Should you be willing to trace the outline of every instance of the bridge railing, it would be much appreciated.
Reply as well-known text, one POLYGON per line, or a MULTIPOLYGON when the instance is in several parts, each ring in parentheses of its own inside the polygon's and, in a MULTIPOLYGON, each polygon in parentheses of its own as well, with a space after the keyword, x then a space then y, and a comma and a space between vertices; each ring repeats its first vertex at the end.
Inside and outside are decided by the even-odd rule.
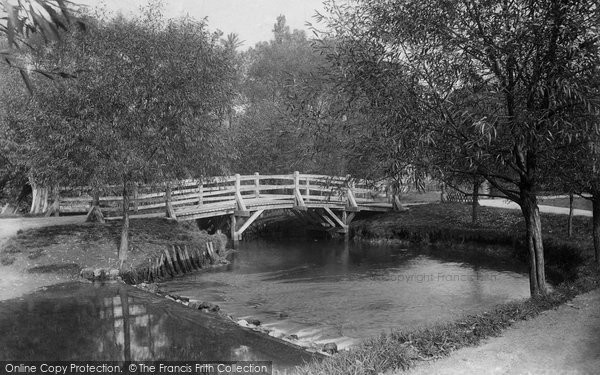
MULTIPOLYGON (((247 203, 254 203, 262 201, 293 201, 298 205, 314 202, 326 202, 344 204, 354 208, 360 203, 373 201, 371 185, 365 180, 356 180, 348 176, 342 177, 311 174, 294 173, 285 175, 239 175, 207 178, 199 180, 194 179, 175 181, 160 185, 136 185, 131 193, 130 210, 134 213, 164 215, 167 198, 167 190, 170 190, 170 202, 175 212, 198 211, 204 206, 217 207, 243 206, 247 203)), ((60 213, 86 213, 92 205, 92 187, 78 187, 61 189, 60 213)), ((106 194, 100 197, 100 208, 109 216, 119 215, 122 209, 122 199, 119 186, 106 186, 101 189, 106 194)))

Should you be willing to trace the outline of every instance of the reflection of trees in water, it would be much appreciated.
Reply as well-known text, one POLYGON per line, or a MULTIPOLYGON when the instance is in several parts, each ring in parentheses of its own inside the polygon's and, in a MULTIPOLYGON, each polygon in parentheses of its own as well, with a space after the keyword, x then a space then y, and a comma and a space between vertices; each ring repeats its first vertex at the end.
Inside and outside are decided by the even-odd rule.
POLYGON ((108 360, 119 361, 170 360, 211 361, 274 360, 280 363, 298 364, 312 356, 265 339, 258 334, 242 329, 233 322, 227 322, 213 315, 199 312, 125 286, 85 286, 74 284, 36 293, 19 300, 0 301, 0 360, 108 360))
POLYGON ((106 354, 115 360, 135 361, 154 360, 158 351, 168 349, 169 341, 163 328, 164 318, 148 313, 144 303, 135 303, 135 299, 129 296, 125 288, 119 288, 119 296, 104 297, 102 310, 100 312, 100 318, 111 323, 102 325, 103 329, 102 339, 98 343, 98 350, 106 354))
MULTIPOLYGON (((234 335, 229 339, 219 336, 219 329, 215 326, 216 334, 200 327, 195 330, 184 317, 174 316, 164 311, 159 315, 155 312, 149 311, 145 303, 136 302, 135 298, 130 297, 126 288, 119 288, 118 295, 104 297, 99 317, 106 323, 102 325, 102 335, 97 344, 98 351, 111 359, 128 361, 132 360, 137 361, 165 359, 192 359, 237 360, 244 361, 265 359, 248 346, 239 344, 239 338, 234 335), (178 324, 177 319, 184 319, 178 324)), ((203 318, 198 314, 197 319, 203 318)))

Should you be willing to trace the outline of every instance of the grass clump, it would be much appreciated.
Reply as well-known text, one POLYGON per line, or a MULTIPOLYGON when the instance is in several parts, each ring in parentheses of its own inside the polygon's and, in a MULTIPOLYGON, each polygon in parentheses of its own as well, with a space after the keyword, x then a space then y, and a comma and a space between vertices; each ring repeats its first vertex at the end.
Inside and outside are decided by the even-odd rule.
MULTIPOLYGON (((13 264, 17 260, 20 267, 35 272, 69 274, 76 277, 82 268, 120 268, 117 252, 119 245, 121 226, 119 221, 103 223, 87 223, 51 226, 20 231, 17 235, 9 239, 0 252, 0 262, 5 265, 13 264), (73 267, 74 263, 80 267, 73 267)), ((124 269, 135 269, 141 266, 148 266, 148 259, 155 259, 161 255, 165 249, 175 245, 204 250, 207 242, 213 242, 215 250, 221 251, 225 249, 227 238, 223 235, 210 235, 200 230, 192 223, 182 223, 157 217, 156 219, 132 219, 130 223, 130 248, 124 269)))

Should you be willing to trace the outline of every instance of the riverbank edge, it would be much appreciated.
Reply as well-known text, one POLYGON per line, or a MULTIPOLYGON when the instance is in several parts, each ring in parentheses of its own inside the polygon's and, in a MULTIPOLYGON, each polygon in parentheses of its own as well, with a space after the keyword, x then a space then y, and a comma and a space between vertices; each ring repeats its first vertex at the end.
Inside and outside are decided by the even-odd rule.
MULTIPOLYGON (((181 296, 167 294, 159 290, 155 283, 183 276, 192 272, 205 272, 229 265, 229 256, 236 250, 227 248, 227 237, 221 233, 211 234, 202 233, 193 239, 195 243, 185 243, 173 238, 167 242, 176 243, 180 246, 187 246, 205 249, 194 258, 195 269, 186 268, 187 259, 173 256, 171 267, 168 274, 166 265, 163 265, 164 277, 148 277, 152 273, 147 261, 151 264, 162 257, 163 253, 149 251, 143 242, 136 245, 144 250, 143 260, 136 263, 129 264, 127 268, 119 271, 111 262, 91 266, 87 264, 76 264, 74 259, 63 258, 64 265, 79 265, 76 269, 71 266, 65 274, 65 268, 55 264, 27 268, 16 258, 26 258, 26 252, 12 253, 7 254, 14 259, 8 264, 3 264, 0 269, 4 268, 23 278, 47 275, 56 275, 56 279, 43 279, 34 290, 27 290, 21 295, 53 285, 73 281, 84 283, 120 283, 131 286, 160 298, 166 299, 203 313, 214 314, 225 321, 232 322, 241 328, 259 333, 267 340, 283 344, 308 353, 315 358, 322 359, 327 355, 317 350, 298 345, 293 339, 287 339, 273 336, 260 326, 253 327, 240 324, 231 316, 221 311, 218 305, 208 302, 192 300, 181 296), (213 243, 217 246, 210 246, 211 250, 206 246, 213 243), (39 274, 39 269, 47 269, 39 274), (177 266, 180 272, 175 272, 177 266)), ((20 235, 46 228, 50 225, 46 224, 35 227, 17 229, 14 234, 0 238, 0 255, 7 255, 2 252, 20 235)), ((66 229, 79 229, 83 226, 101 228, 103 224, 82 222, 76 223, 60 224, 66 229)), ((191 232, 198 233, 198 229, 185 224, 178 224, 191 232)), ((145 219, 133 219, 131 223, 140 223, 145 219)), ((164 225, 174 225, 174 221, 164 221, 164 225)), ((174 249, 167 249, 163 251, 174 251, 174 249)), ((28 246, 22 246, 24 251, 28 246)), ((80 259, 76 260, 81 263, 80 259)))
MULTIPOLYGON (((516 322, 534 318, 544 311, 554 309, 579 295, 600 287, 600 269, 581 247, 592 245, 563 239, 556 236, 545 236, 544 243, 548 269, 561 281, 548 295, 498 305, 490 311, 464 317, 454 321, 415 330, 397 331, 370 339, 353 348, 321 361, 299 367, 297 373, 302 375, 325 374, 331 375, 354 374, 376 374, 412 368, 420 362, 427 362, 445 357, 460 348, 479 345, 484 339, 497 336, 516 322)), ((374 225, 381 224, 381 217, 392 215, 409 215, 410 211, 372 217, 352 223, 350 236, 354 241, 380 245, 424 243, 434 246, 456 243, 497 244, 507 245, 506 252, 496 252, 485 254, 492 257, 525 259, 523 240, 505 228, 466 228, 451 224, 431 222, 426 226, 418 224, 390 225, 386 223, 374 231, 369 229, 374 225)))

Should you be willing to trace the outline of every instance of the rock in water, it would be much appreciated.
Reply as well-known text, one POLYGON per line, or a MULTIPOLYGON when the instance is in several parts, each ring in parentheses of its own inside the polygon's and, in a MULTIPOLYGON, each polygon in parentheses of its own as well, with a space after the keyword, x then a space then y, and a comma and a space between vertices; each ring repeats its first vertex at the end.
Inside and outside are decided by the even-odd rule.
POLYGON ((257 319, 251 319, 247 321, 249 322, 247 323, 249 323, 256 326, 260 326, 261 324, 261 322, 257 319))
POLYGON ((338 352, 337 344, 332 342, 333 343, 326 343, 323 347, 322 351, 327 353, 330 354, 334 354, 338 352))

